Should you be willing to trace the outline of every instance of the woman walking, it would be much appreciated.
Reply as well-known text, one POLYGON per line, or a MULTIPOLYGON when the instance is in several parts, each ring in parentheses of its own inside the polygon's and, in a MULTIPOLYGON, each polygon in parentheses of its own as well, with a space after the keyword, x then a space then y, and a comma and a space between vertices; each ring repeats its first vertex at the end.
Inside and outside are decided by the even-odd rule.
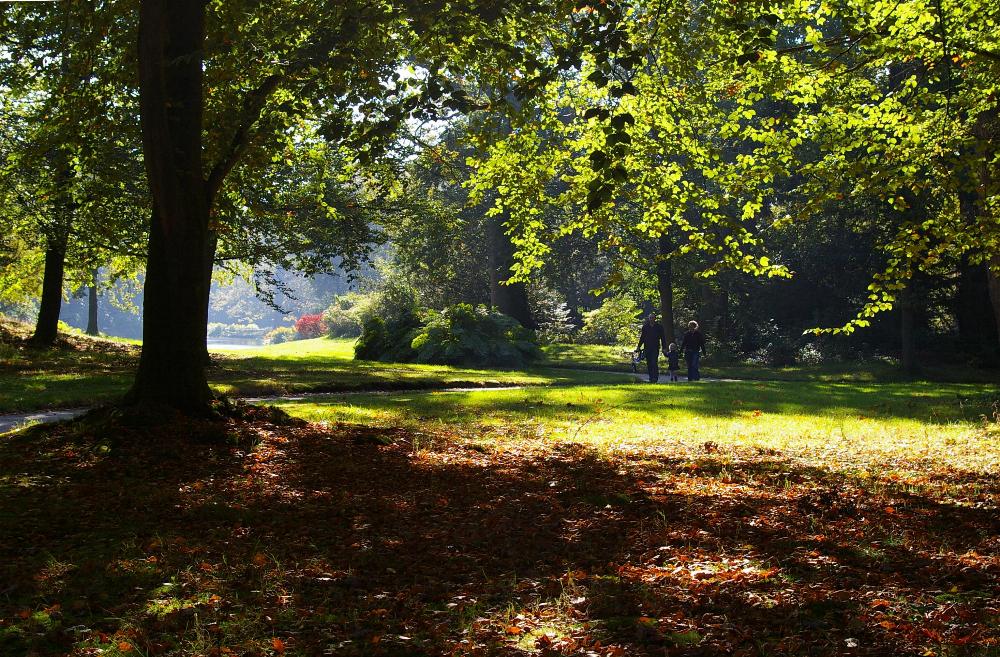
POLYGON ((687 377, 689 381, 696 381, 700 379, 700 373, 699 369, 700 361, 700 357, 706 353, 704 336, 700 330, 697 321, 690 321, 688 324, 688 329, 682 338, 681 349, 684 352, 687 365, 687 377))

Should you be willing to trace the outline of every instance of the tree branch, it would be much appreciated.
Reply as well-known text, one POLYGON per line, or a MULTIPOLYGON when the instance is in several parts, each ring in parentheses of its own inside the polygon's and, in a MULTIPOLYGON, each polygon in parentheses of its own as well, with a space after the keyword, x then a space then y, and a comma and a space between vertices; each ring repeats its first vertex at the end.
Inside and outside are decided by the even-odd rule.
POLYGON ((248 94, 244 100, 239 123, 222 155, 213 167, 206 181, 207 191, 209 199, 214 198, 220 188, 225 178, 232 170, 249 145, 251 129, 260 118, 268 100, 281 84, 287 79, 284 73, 276 73, 266 77, 260 85, 248 94))

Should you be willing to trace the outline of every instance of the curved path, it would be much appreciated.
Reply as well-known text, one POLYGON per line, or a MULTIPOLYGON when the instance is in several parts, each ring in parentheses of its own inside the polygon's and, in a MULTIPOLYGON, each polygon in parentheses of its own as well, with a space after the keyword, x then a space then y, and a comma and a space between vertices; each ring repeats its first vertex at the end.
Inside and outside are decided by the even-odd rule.
MULTIPOLYGON (((488 390, 512 390, 526 387, 515 385, 511 386, 440 388, 424 388, 385 390, 356 390, 333 392, 321 392, 259 397, 240 397, 235 399, 250 403, 262 403, 280 401, 297 401, 321 397, 335 397, 353 395, 381 395, 410 394, 422 392, 464 392, 488 390)), ((24 413, 0 415, 0 435, 30 424, 49 423, 67 420, 77 417, 89 411, 93 407, 83 407, 79 408, 40 410, 24 413)))

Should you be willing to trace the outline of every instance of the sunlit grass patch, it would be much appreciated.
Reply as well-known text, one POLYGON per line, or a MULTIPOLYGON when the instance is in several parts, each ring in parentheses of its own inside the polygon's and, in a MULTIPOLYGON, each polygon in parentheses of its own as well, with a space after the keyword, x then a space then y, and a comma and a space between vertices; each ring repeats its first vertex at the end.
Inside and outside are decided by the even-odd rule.
POLYGON ((740 382, 716 382, 697 385, 655 386, 571 386, 552 388, 344 396, 281 403, 284 409, 306 420, 446 428, 471 438, 488 433, 491 440, 537 439, 579 442, 607 452, 698 450, 705 445, 771 450, 791 456, 838 464, 839 468, 876 466, 885 471, 900 465, 903 472, 922 460, 984 472, 996 466, 1000 451, 991 436, 996 429, 989 412, 989 392, 974 385, 884 384, 867 385, 740 382))

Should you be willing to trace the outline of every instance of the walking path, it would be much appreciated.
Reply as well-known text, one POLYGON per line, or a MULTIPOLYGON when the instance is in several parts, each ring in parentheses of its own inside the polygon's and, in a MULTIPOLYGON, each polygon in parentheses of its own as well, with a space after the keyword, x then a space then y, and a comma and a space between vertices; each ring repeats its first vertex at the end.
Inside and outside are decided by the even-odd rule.
POLYGON ((88 408, 73 408, 75 409, 43 410, 22 414, 18 414, 0 415, 0 435, 14 429, 30 423, 44 423, 61 421, 71 419, 80 415, 91 409, 88 408))
MULTIPOLYGON (((513 386, 489 386, 450 388, 425 388, 382 390, 356 390, 333 392, 302 393, 295 395, 284 395, 260 397, 245 397, 236 399, 250 403, 264 403, 282 401, 301 401, 314 398, 356 395, 383 395, 410 394, 424 392, 464 392, 488 390, 514 390, 526 387, 515 385, 513 386)), ((57 422, 72 419, 85 413, 92 408, 80 408, 49 410, 41 410, 25 413, 0 415, 0 435, 28 424, 57 422)))

